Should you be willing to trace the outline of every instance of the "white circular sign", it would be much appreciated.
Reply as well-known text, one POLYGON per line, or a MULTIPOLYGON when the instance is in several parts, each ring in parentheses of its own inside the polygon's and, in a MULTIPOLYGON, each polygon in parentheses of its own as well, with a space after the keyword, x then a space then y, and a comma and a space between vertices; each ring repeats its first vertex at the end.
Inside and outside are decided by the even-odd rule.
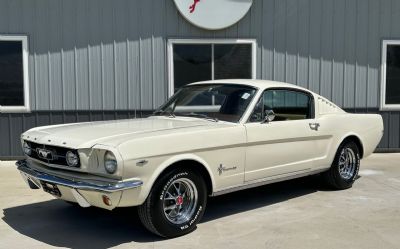
POLYGON ((253 0, 174 0, 175 3, 179 11, 188 21, 194 25, 204 29, 215 30, 226 28, 234 24, 244 17, 249 10, 252 4, 253 0))

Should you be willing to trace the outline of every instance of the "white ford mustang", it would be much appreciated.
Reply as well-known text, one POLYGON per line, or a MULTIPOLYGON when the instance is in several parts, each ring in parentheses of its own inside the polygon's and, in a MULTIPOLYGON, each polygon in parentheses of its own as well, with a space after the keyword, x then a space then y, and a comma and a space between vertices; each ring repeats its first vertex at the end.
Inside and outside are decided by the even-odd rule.
POLYGON ((260 185, 319 173, 333 189, 345 189, 351 187, 357 177, 361 158, 369 156, 375 149, 383 134, 383 124, 381 116, 372 114, 349 114, 328 100, 308 90, 289 84, 270 81, 248 80, 222 80, 190 84, 182 88, 149 118, 58 125, 34 128, 21 135, 22 146, 27 159, 17 162, 18 169, 31 188, 36 189, 40 188, 58 198, 85 207, 94 206, 111 210, 117 207, 138 206, 139 217, 146 228, 152 232, 165 237, 179 236, 193 231, 204 213, 208 196, 213 196, 260 185))

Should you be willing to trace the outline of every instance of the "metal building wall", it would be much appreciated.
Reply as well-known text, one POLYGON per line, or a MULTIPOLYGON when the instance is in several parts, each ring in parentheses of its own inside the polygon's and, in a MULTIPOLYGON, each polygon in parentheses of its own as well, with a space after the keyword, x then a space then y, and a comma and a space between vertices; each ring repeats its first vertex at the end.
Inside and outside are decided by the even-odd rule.
MULTIPOLYGON (((31 127, 55 122, 59 123, 94 119, 93 115, 101 119, 111 117, 135 117, 154 109, 167 99, 167 89, 166 43, 168 38, 257 38, 257 78, 285 81, 306 87, 325 96, 349 111, 378 112, 379 102, 381 43, 382 38, 400 38, 400 4, 399 0, 255 0, 250 12, 236 25, 221 31, 207 31, 194 27, 182 18, 171 0, 0 0, 0 34, 27 34, 29 38, 29 64, 31 104, 32 114, 0 114, 0 157, 20 155, 19 144, 15 143, 22 131, 31 127)), ((386 133, 380 148, 400 148, 400 112, 384 112, 386 133)))

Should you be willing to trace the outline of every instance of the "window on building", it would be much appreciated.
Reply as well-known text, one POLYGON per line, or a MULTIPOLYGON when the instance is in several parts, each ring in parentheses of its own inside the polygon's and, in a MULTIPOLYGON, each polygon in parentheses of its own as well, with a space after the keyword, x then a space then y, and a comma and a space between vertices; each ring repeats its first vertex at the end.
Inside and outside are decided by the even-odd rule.
POLYGON ((309 94, 298 91, 286 90, 266 90, 255 107, 253 112, 250 118, 250 122, 259 122, 263 121, 265 117, 265 113, 272 110, 275 114, 275 118, 272 122, 279 121, 286 121, 295 120, 312 119, 312 100, 309 94))
POLYGON ((199 81, 218 79, 250 79, 255 78, 255 40, 228 40, 224 39, 208 40, 171 39, 168 45, 169 67, 169 93, 171 95, 186 84, 199 81))
POLYGON ((396 109, 400 109, 400 41, 386 40, 383 42, 382 57, 382 64, 381 101, 381 109, 391 110, 396 109))
POLYGON ((0 35, 0 112, 20 112, 29 111, 29 97, 27 67, 28 62, 27 41, 27 36, 4 36, 0 35))

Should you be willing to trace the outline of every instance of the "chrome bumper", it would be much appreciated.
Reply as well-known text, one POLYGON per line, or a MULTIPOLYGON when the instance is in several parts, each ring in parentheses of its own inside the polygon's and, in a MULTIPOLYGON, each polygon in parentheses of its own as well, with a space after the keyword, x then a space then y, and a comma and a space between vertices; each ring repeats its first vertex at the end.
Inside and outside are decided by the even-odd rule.
POLYGON ((91 190, 104 192, 109 193, 135 188, 142 186, 143 182, 139 180, 126 181, 113 184, 107 183, 105 182, 96 184, 87 182, 70 180, 54 176, 41 172, 35 170, 30 167, 29 163, 25 160, 21 160, 16 162, 18 169, 27 179, 28 183, 31 188, 35 188, 35 187, 40 188, 39 182, 42 181, 59 185, 68 187, 79 190, 91 190))

